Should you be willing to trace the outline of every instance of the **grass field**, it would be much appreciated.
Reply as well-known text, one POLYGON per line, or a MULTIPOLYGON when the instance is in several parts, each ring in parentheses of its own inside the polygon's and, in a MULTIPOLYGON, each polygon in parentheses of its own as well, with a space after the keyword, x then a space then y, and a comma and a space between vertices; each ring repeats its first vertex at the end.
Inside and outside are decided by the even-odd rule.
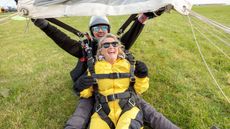
MULTIPOLYGON (((74 111, 77 104, 78 97, 72 92, 72 83, 68 72, 75 66, 77 59, 61 49, 41 31, 31 23, 27 26, 27 21, 16 21, 10 20, 0 25, 0 126, 1 129, 53 129, 63 128, 65 123, 74 111)), ((204 65, 192 36, 191 29, 186 18, 174 12, 170 14, 165 14, 153 20, 148 21, 143 31, 131 50, 137 59, 144 61, 148 65, 150 72, 150 87, 148 91, 143 94, 143 98, 174 123, 184 129, 208 129, 214 125, 222 129, 230 129, 230 105, 221 93, 210 76, 204 65)), ((212 45, 200 35, 196 35, 202 51, 213 73, 224 92, 230 99, 230 60, 221 53, 212 45)), ((230 6, 205 6, 203 7, 194 7, 195 11, 203 15, 230 27, 230 6)), ((88 25, 89 17, 73 17, 60 19, 82 31, 88 31, 88 25)), ((122 23, 126 20, 127 16, 120 17, 109 17, 112 27, 112 32, 115 33, 122 23)), ((230 47, 224 44, 219 40, 206 33, 214 43, 230 56, 230 47)), ((221 36, 230 44, 230 35, 225 35, 221 36)), ((204 27, 206 26, 197 20, 191 19, 196 23, 204 27)), ((211 31, 209 27, 206 32, 211 31)), ((76 36, 69 34, 74 38, 76 36)))

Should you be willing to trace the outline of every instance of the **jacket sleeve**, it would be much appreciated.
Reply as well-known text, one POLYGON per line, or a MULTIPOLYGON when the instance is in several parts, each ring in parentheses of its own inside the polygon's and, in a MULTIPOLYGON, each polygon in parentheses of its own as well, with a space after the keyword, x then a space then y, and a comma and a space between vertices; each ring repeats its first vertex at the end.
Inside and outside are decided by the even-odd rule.
POLYGON ((149 86, 149 78, 147 77, 141 78, 135 77, 135 81, 134 88, 137 94, 141 94, 147 90, 149 86))
POLYGON ((84 98, 88 98, 92 96, 93 92, 93 87, 91 86, 90 88, 84 89, 84 90, 80 92, 80 97, 84 98))
POLYGON ((92 97, 87 99, 83 98, 80 99, 76 109, 74 113, 69 119, 66 124, 64 129, 87 129, 87 126, 90 120, 90 118, 92 114, 94 99, 92 97))
POLYGON ((126 50, 129 50, 132 46, 142 31, 144 27, 144 24, 141 23, 137 20, 139 19, 136 19, 128 31, 124 34, 122 36, 120 39, 120 40, 125 47, 126 50))
POLYGON ((70 54, 78 58, 81 58, 83 56, 82 51, 82 49, 80 41, 77 41, 72 39, 64 33, 58 29, 54 26, 50 24, 48 24, 47 27, 43 28, 42 31, 44 31, 48 37, 49 37, 60 47, 70 54))

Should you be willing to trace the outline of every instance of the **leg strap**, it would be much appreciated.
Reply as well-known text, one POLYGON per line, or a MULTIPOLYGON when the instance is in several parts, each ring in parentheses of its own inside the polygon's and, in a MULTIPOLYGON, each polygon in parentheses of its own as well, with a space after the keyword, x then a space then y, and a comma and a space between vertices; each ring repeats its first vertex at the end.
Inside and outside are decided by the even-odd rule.
POLYGON ((111 119, 108 117, 108 113, 107 115, 103 109, 102 105, 100 104, 98 104, 95 109, 95 111, 99 114, 100 118, 106 122, 110 128, 111 129, 115 129, 115 126, 111 119))

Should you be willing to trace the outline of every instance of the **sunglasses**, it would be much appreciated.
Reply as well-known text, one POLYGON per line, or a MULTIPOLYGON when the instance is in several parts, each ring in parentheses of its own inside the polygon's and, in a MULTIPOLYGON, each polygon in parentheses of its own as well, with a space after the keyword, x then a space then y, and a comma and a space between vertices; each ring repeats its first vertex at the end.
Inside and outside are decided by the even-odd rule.
POLYGON ((99 25, 101 26, 96 26, 92 27, 92 31, 95 32, 99 32, 100 28, 102 31, 108 31, 109 27, 106 25, 99 25))
POLYGON ((103 48, 109 48, 111 44, 113 47, 118 47, 118 42, 116 41, 112 42, 106 42, 103 44, 102 45, 103 48))

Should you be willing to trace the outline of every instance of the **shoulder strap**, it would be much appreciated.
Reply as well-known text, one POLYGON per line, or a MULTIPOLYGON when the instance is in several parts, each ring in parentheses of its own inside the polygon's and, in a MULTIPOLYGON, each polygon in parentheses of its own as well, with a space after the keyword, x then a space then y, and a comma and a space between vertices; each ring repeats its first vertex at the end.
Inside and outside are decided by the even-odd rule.
POLYGON ((45 19, 65 29, 71 32, 79 37, 84 37, 84 34, 78 30, 62 22, 61 21, 54 18, 47 18, 45 19))
POLYGON ((135 78, 134 73, 135 67, 134 67, 136 62, 134 57, 131 52, 130 52, 127 50, 125 50, 126 57, 127 59, 130 63, 130 82, 132 86, 133 86, 135 82, 135 78))
POLYGON ((84 33, 84 37, 80 38, 81 39, 81 43, 82 47, 85 52, 85 54, 83 51, 83 56, 87 58, 87 63, 90 74, 93 75, 95 73, 94 68, 94 62, 95 64, 94 59, 92 49, 93 48, 88 45, 92 42, 92 40, 88 33, 84 33))
POLYGON ((129 25, 132 21, 136 19, 136 16, 139 14, 134 14, 130 15, 130 16, 125 22, 119 29, 117 33, 118 36, 124 32, 124 31, 129 25))

